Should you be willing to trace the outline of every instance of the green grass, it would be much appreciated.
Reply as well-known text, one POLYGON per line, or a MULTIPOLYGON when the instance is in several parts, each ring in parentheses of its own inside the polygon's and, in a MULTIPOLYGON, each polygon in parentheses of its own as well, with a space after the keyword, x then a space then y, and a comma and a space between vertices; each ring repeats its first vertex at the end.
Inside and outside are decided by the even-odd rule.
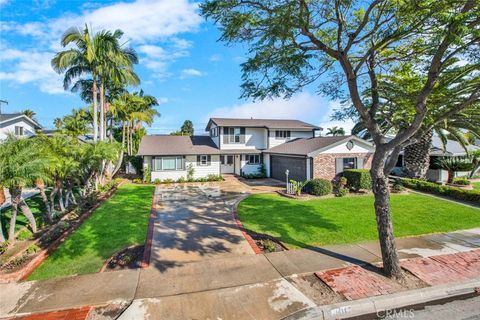
POLYGON ((119 250, 130 245, 139 244, 145 242, 154 186, 149 186, 128 184, 120 187, 113 197, 103 204, 41 265, 30 275, 29 280, 38 280, 80 274, 98 272, 107 258, 119 250))
MULTIPOLYGON (((372 195, 322 199, 302 201, 289 199, 275 194, 262 194, 248 197, 240 203, 238 211, 241 221, 246 228, 255 232, 269 234, 278 238, 291 247, 303 247, 335 244, 352 243, 378 239, 377 234, 372 195)), ((401 237, 479 227, 480 223, 480 209, 473 208, 431 197, 414 194, 406 195, 391 195, 391 203, 395 236, 401 237)))
POLYGON ((474 189, 476 190, 480 190, 480 182, 474 182, 476 183, 472 183, 474 189))

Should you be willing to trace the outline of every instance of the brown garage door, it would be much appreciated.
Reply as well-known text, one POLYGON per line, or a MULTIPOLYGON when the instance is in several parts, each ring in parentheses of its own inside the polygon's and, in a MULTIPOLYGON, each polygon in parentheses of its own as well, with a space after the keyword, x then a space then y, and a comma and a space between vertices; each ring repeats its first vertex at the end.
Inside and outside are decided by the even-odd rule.
POLYGON ((271 177, 278 180, 285 181, 286 177, 285 172, 288 168, 289 172, 289 179, 300 181, 306 180, 306 158, 301 158, 282 156, 275 156, 271 155, 271 177))

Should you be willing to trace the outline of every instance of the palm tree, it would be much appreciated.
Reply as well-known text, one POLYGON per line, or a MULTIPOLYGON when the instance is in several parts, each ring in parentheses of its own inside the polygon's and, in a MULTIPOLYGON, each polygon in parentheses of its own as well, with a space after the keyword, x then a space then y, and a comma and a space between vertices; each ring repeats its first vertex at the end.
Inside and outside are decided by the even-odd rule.
POLYGON ((22 111, 22 115, 23 114, 29 118, 32 119, 34 119, 34 117, 36 114, 33 110, 29 109, 26 109, 22 111))
POLYGON ((61 129, 61 128, 63 125, 62 119, 57 117, 58 118, 55 118, 53 122, 54 126, 57 130, 61 129))
POLYGON ((0 244, 1 244, 6 241, 5 237, 3 233, 2 219, 1 214, 1 206, 6 202, 6 198, 4 188, 1 184, 0 187, 0 244))
POLYGON ((193 136, 194 134, 194 129, 193 124, 191 120, 185 120, 182 126, 181 127, 180 131, 184 134, 189 136, 193 136))
POLYGON ((75 138, 79 136, 87 134, 89 131, 89 117, 88 112, 84 109, 73 109, 70 115, 65 116, 62 121, 62 133, 63 133, 70 137, 75 138))
POLYGON ((12 213, 9 230, 8 241, 14 241, 15 235, 15 229, 17 213, 19 208, 28 220, 34 234, 37 230, 35 218, 27 204, 21 196, 24 186, 32 186, 37 178, 45 178, 45 171, 46 162, 39 151, 36 147, 32 139, 25 139, 17 138, 10 134, 2 144, 2 148, 0 148, 0 184, 9 190, 11 195, 12 213))
POLYGON ((94 139, 96 142, 98 135, 98 128, 97 87, 97 83, 100 63, 98 53, 99 50, 95 47, 99 42, 95 42, 87 25, 83 30, 76 28, 69 28, 63 35, 61 41, 61 45, 65 47, 73 43, 76 47, 57 53, 52 60, 52 66, 57 73, 65 73, 64 78, 64 87, 66 91, 69 88, 73 80, 85 74, 90 74, 92 79, 93 122, 94 139))
POLYGON ((344 136, 345 134, 345 130, 341 127, 333 126, 335 127, 329 128, 328 129, 328 133, 327 131, 326 135, 337 136, 344 136))

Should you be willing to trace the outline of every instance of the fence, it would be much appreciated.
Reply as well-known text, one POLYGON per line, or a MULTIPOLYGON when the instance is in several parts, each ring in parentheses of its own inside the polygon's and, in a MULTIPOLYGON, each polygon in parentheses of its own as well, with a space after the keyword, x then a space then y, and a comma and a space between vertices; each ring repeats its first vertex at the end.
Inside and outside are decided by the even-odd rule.
POLYGON ((286 188, 287 194, 295 194, 293 186, 293 184, 289 182, 287 182, 286 188))

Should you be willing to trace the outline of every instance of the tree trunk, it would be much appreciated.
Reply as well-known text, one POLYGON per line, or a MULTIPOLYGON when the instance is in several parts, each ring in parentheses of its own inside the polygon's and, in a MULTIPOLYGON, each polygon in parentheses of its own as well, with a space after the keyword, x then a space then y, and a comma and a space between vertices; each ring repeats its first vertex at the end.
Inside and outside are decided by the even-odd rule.
POLYGON ((36 221, 34 216, 29 207, 25 201, 22 198, 19 204, 20 208, 27 219, 28 220, 31 227, 33 233, 36 233, 37 231, 36 221))
POLYGON ((1 214, 1 208, 0 211, 0 244, 4 243, 6 240, 6 239, 3 233, 3 228, 1 214))
POLYGON ((98 117, 97 98, 97 88, 96 77, 97 76, 93 75, 93 89, 92 87, 93 95, 93 127, 94 141, 96 142, 98 138, 98 117))
POLYGON ((384 172, 385 162, 387 157, 386 152, 384 152, 377 150, 374 155, 372 165, 371 172, 370 170, 373 186, 373 191, 375 198, 374 204, 377 224, 377 227, 380 243, 384 271, 387 276, 394 278, 399 278, 403 277, 400 265, 394 237, 390 206, 390 195, 388 183, 388 177, 385 176, 384 172))
POLYGON ((405 168, 407 172, 407 176, 411 178, 420 179, 425 179, 429 166, 430 154, 430 150, 432 142, 433 131, 430 131, 421 138, 419 142, 409 145, 404 149, 404 154, 405 168))
POLYGON ((46 210, 47 210, 47 213, 43 215, 46 222, 50 224, 53 222, 51 212, 51 208, 49 203, 48 198, 45 192, 45 186, 43 180, 39 179, 35 180, 35 184, 37 188, 38 189, 43 202, 46 210))
POLYGON ((15 230, 17 215, 18 210, 18 206, 21 200, 21 189, 19 188, 9 188, 9 190, 11 197, 11 207, 12 213, 10 221, 8 240, 11 242, 15 241, 15 230))
POLYGON ((104 99, 104 81, 103 76, 101 80, 100 93, 100 137, 100 141, 103 141, 105 136, 105 125, 104 127, 105 122, 105 118, 104 99))
POLYGON ((447 181, 448 183, 452 183, 454 179, 455 175, 455 172, 451 170, 446 171, 448 172, 447 181))
POLYGON ((124 120, 122 123, 122 140, 120 156, 117 164, 115 168, 112 173, 112 177, 116 176, 115 175, 121 167, 121 166, 123 162, 124 153, 125 145, 126 127, 124 120))
POLYGON ((63 192, 63 188, 61 185, 58 191, 58 199, 60 210, 63 214, 65 211, 65 205, 63 192))
MULTIPOLYGON (((6 202, 6 198, 3 186, 1 184, 0 186, 0 207, 6 202)), ((1 215, 1 208, 0 211, 0 243, 2 243, 6 241, 5 237, 3 233, 3 229, 1 215)))

